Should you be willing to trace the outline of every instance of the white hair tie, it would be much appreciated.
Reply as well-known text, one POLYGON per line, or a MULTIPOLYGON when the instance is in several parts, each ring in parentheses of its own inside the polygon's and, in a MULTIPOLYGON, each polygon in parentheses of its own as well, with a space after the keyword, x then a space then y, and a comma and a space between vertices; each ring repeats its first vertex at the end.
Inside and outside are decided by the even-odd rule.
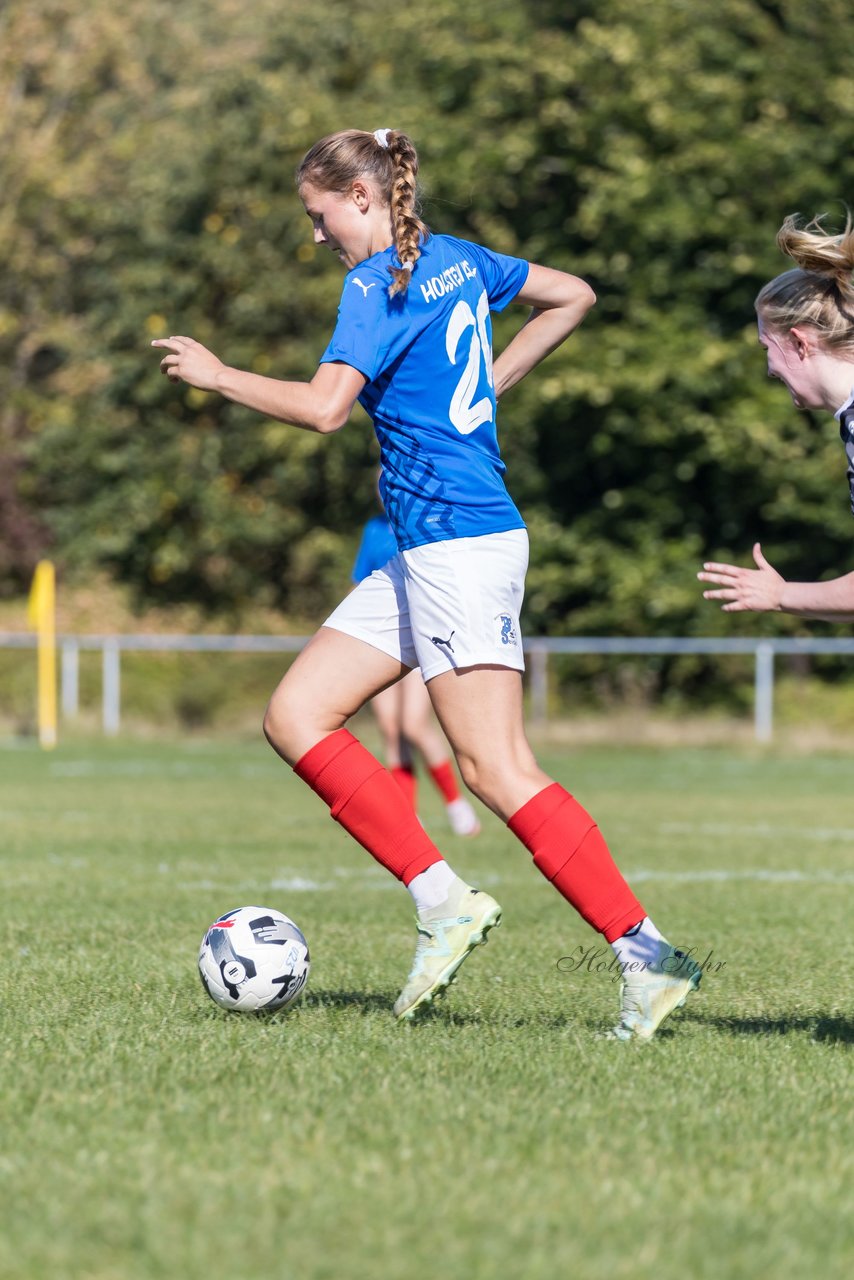
POLYGON ((405 271, 412 272, 414 265, 412 261, 408 261, 401 264, 401 269, 405 271))
POLYGON ((375 130, 373 134, 374 137, 377 142, 382 148, 387 149, 389 144, 388 139, 389 134, 392 130, 385 128, 375 130))

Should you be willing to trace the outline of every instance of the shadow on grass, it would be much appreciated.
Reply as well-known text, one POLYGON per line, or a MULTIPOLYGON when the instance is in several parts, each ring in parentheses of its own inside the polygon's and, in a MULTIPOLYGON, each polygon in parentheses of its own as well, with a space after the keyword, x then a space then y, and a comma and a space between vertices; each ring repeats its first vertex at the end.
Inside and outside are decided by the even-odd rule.
MULTIPOLYGON (((329 1009, 358 1008, 363 1015, 380 1012, 390 1015, 395 998, 393 994, 369 993, 354 991, 315 991, 304 993, 294 1004, 283 1009, 259 1010, 238 1016, 249 1025, 274 1022, 287 1016, 291 1011, 329 1009)), ((205 1021, 230 1020, 235 1016, 233 1011, 219 1007, 212 1001, 194 1008, 194 1017, 205 1021)))
MULTIPOLYGON (((560 1030, 572 1024, 577 1025, 577 1019, 567 1014, 547 1014, 521 1015, 496 1018, 485 1012, 461 1011, 442 998, 420 1009, 410 1023, 400 1024, 412 1028, 439 1024, 465 1026, 499 1025, 505 1029, 538 1027, 542 1029, 560 1030)), ((313 990, 305 994, 301 1002, 303 1007, 318 1009, 358 1007, 363 1014, 380 1012, 391 1016, 396 993, 369 993, 354 991, 335 991, 313 990)))
POLYGON ((525 1015, 510 1015, 459 1011, 451 1005, 438 1002, 418 1012, 410 1025, 414 1027, 438 1023, 459 1026, 487 1026, 509 1032, 517 1029, 548 1031, 561 1031, 570 1027, 576 1032, 596 1031, 601 1029, 598 1024, 589 1024, 570 1014, 550 1014, 543 1012, 525 1015))
POLYGON ((340 991, 310 990, 305 993, 300 1003, 304 1008, 342 1008, 357 1007, 365 1014, 378 1011, 390 1014, 396 996, 391 994, 375 993, 368 993, 361 991, 340 991))
POLYGON ((854 1019, 821 1013, 805 1016, 792 1016, 744 1018, 719 1016, 710 1018, 694 1011, 685 1015, 685 1020, 713 1027, 736 1035, 777 1036, 808 1033, 815 1042, 854 1044, 854 1019))

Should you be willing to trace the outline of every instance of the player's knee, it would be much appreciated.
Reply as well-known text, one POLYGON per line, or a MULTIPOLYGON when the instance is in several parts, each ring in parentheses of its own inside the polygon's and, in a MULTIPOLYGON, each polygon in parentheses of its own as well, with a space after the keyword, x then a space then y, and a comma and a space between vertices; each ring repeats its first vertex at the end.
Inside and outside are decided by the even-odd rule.
POLYGON ((435 755, 447 752, 447 745, 432 725, 421 716, 414 716, 409 718, 404 717, 402 724, 403 735, 407 741, 413 744, 418 751, 425 755, 435 755))
POLYGON ((479 799, 491 807, 496 790, 500 790, 500 770, 488 759, 470 755, 458 754, 457 761, 461 776, 467 788, 479 799))
POLYGON ((286 692, 278 689, 271 698, 265 711, 262 727, 265 738, 278 753, 287 757, 292 754, 294 745, 292 741, 295 727, 300 724, 300 712, 286 692))
POLYGON ((277 754, 292 764, 327 734, 343 727, 349 717, 333 706, 318 704, 316 699, 294 682, 290 685, 286 682, 279 686, 272 696, 265 712, 262 726, 264 735, 277 754))
POLYGON ((542 776, 535 763, 533 770, 527 767, 527 760, 519 760, 510 751, 504 757, 490 753, 483 756, 458 756, 457 761, 463 781, 470 791, 489 808, 498 813, 511 813, 518 807, 516 801, 520 790, 525 790, 531 786, 538 787, 542 776))
POLYGON ((282 735, 279 720, 271 701, 268 705, 265 711, 262 723, 262 729, 264 736, 270 745, 275 749, 279 748, 282 735))

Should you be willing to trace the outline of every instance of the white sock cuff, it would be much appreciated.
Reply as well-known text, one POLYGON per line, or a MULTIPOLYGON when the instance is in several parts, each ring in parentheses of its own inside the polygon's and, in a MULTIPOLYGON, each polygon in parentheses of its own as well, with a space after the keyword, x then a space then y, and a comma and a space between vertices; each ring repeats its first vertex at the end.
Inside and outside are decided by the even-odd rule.
POLYGON ((447 899, 452 886, 458 878, 449 866, 443 859, 433 864, 414 878, 407 887, 413 898, 418 913, 438 906, 447 899))

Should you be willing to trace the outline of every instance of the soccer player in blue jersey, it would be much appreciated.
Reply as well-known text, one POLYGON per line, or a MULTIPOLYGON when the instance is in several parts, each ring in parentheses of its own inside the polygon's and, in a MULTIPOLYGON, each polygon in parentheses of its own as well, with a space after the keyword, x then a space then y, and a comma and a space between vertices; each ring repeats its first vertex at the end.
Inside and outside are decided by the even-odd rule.
POLYGON ((506 490, 495 425, 497 401, 572 333, 596 299, 580 278, 429 230, 418 215, 416 150, 405 132, 347 130, 323 138, 308 151, 297 172, 297 186, 318 243, 331 249, 346 271, 335 331, 310 382, 283 381, 231 368, 190 337, 159 339, 162 372, 304 429, 327 433, 343 428, 357 399, 372 417, 381 450, 383 502, 395 535, 398 555, 349 594, 298 656, 271 697, 263 726, 270 744, 325 801, 333 817, 409 888, 416 906, 418 937, 414 963, 393 1011, 406 1021, 446 988, 469 953, 501 919, 498 901, 460 880, 431 841, 390 775, 344 726, 365 702, 418 666, 466 784, 528 848, 538 869, 613 948, 624 975, 617 1038, 646 1040, 699 983, 700 967, 662 937, 621 875, 594 820, 573 796, 540 769, 525 736, 522 709, 522 642, 519 619, 528 557, 526 526, 506 490), (493 364, 490 316, 514 302, 530 309, 521 328, 493 364))
MULTIPOLYGON (((383 742, 383 756, 386 767, 417 812, 417 777, 415 767, 415 753, 420 754, 429 776, 442 798, 451 828, 455 835, 473 837, 480 833, 481 825, 471 804, 460 792, 453 765, 448 757, 447 746, 435 724, 429 694, 417 668, 372 698, 370 706, 378 725, 383 742)), ((374 572, 383 571, 390 559, 397 555, 397 542, 387 516, 383 513, 370 519, 364 527, 352 573, 353 580, 357 585, 374 572)))
MULTIPOLYGON (((802 228, 796 216, 787 217, 777 236, 778 247, 797 264, 764 286, 756 298, 759 340, 767 352, 768 375, 785 383, 796 408, 831 411, 840 423, 840 434, 846 450, 852 513, 854 509, 854 241, 854 224, 849 214, 842 234, 828 234, 819 218, 802 228)), ((703 592, 705 599, 723 601, 722 611, 782 611, 813 619, 842 622, 854 621, 854 572, 821 582, 788 582, 767 562, 758 543, 752 548, 756 568, 744 568, 727 563, 707 562, 697 577, 717 587, 703 592)))

